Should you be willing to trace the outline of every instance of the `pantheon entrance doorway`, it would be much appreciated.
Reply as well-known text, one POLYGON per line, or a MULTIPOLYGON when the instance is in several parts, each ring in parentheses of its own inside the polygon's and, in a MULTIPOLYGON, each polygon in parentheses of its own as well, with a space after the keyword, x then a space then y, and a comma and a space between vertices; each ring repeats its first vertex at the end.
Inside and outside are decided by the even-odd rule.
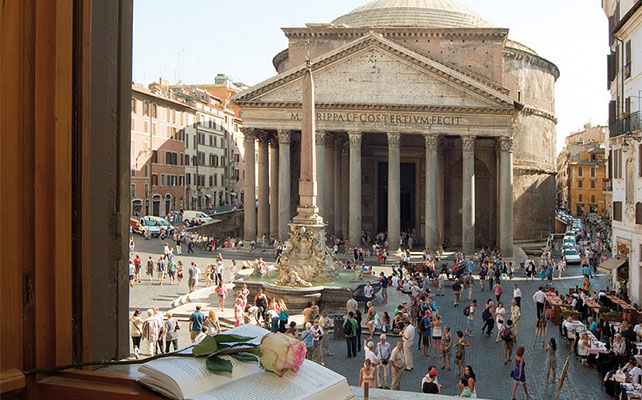
MULTIPOLYGON (((416 208, 416 183, 415 181, 416 163, 402 163, 400 165, 400 224, 401 232, 405 232, 412 233, 415 228, 416 208)), ((377 232, 383 232, 388 230, 388 162, 377 162, 377 180, 378 184, 377 191, 377 232)))

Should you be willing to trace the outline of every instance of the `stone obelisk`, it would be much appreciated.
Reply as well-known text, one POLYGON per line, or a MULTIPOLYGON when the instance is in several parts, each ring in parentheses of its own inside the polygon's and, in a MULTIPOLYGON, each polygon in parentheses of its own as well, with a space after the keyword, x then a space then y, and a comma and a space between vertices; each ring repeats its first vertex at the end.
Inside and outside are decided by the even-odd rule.
POLYGON ((297 208, 297 214, 290 224, 290 237, 286 243, 286 249, 280 257, 279 272, 277 284, 293 286, 310 286, 312 282, 332 281, 337 276, 335 264, 325 243, 325 225, 323 219, 318 213, 318 208, 316 204, 317 190, 316 174, 315 123, 315 106, 314 85, 310 63, 308 58, 303 79, 303 86, 301 138, 301 157, 299 187, 299 204, 297 208))

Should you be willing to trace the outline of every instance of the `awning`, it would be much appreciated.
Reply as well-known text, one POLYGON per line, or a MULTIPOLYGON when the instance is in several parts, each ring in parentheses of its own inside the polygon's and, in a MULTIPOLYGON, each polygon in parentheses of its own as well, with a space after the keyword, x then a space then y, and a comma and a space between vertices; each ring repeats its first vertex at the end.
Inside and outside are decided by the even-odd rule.
POLYGON ((623 266, 628 260, 628 258, 620 255, 616 255, 616 256, 609 259, 598 265, 598 269, 602 272, 608 274, 617 269, 623 266))

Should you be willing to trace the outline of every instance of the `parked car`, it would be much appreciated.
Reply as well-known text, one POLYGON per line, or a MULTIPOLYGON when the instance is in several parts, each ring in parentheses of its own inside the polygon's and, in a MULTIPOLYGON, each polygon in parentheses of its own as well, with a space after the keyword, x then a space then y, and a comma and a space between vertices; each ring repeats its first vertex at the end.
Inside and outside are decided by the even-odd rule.
POLYGON ((566 243, 571 243, 572 245, 576 245, 576 241, 574 236, 568 235, 564 237, 563 240, 564 245, 568 244, 566 243))
POLYGON ((565 249, 564 252, 564 256, 565 254, 567 264, 576 264, 581 262, 581 259, 576 249, 565 249))
POLYGON ((140 225, 141 233, 147 238, 155 237, 159 237, 161 233, 161 224, 156 220, 147 216, 140 219, 140 225))
POLYGON ((190 210, 183 210, 183 222, 187 224, 188 221, 194 223, 198 225, 208 223, 210 223, 214 221, 210 216, 205 213, 200 211, 190 210))
POLYGON ((167 236, 168 235, 173 235, 175 229, 176 228, 165 219, 160 217, 154 216, 148 216, 144 218, 152 219, 156 220, 160 225, 160 229, 163 234, 167 236))

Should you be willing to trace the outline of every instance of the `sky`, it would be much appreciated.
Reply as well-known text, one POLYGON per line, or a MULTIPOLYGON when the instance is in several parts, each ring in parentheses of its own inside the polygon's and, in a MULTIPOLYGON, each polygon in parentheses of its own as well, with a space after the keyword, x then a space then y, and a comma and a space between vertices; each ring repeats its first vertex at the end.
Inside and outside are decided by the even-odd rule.
MULTIPOLYGON (((163 77, 174 83, 211 83, 218 72, 251 86, 277 74, 271 60, 276 54, 287 47, 287 40, 280 27, 304 27, 306 23, 327 23, 363 4, 367 0, 273 0, 269 1, 253 0, 222 1, 218 0, 134 0, 133 71, 133 81, 146 85, 163 77)), ((556 64, 562 73, 556 84, 557 152, 562 149, 565 135, 582 129, 586 122, 603 125, 607 122, 609 95, 606 88, 606 55, 608 51, 608 24, 599 0, 456 0, 461 4, 498 26, 509 29, 509 37, 533 49, 541 56, 556 64)))

